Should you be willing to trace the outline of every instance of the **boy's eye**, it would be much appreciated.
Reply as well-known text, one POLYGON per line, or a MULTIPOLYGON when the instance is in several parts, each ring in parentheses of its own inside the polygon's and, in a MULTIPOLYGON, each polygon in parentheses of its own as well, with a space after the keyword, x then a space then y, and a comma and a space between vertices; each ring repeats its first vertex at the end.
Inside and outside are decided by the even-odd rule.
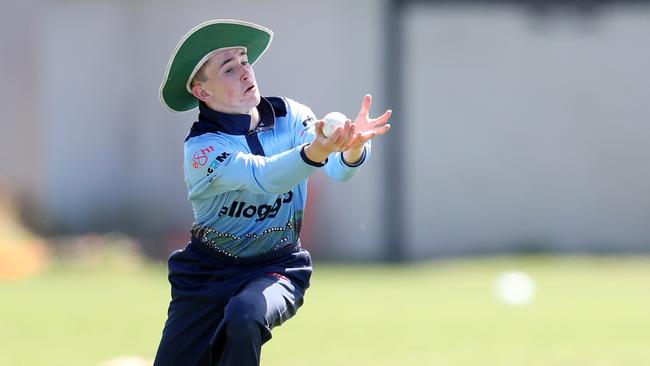
POLYGON ((231 72, 232 72, 233 69, 231 68, 227 68, 229 69, 225 70, 225 73, 228 74, 231 72))

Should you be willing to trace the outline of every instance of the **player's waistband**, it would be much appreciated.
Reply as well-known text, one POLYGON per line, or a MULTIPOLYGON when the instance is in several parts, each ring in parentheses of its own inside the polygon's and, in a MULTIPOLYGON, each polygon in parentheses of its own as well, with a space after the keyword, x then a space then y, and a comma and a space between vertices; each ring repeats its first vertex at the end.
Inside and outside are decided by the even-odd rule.
POLYGON ((208 242, 201 240, 204 236, 200 230, 193 229, 191 232, 191 240, 189 245, 198 252, 210 258, 220 262, 237 265, 251 265, 266 264, 300 251, 301 247, 300 242, 286 244, 281 247, 257 256, 247 257, 237 256, 219 249, 208 242))

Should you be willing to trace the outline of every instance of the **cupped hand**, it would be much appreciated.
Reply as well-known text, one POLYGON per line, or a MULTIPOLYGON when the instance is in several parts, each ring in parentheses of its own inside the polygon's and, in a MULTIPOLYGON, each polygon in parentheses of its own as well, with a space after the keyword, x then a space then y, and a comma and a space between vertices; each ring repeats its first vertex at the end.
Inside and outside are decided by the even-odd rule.
POLYGON ((323 128, 325 124, 325 120, 318 120, 315 124, 315 130, 316 136, 314 140, 305 148, 305 152, 310 160, 320 162, 325 160, 330 153, 337 152, 343 152, 349 145, 355 134, 356 128, 349 118, 343 126, 336 129, 330 137, 326 137, 323 132, 323 128))
POLYGON ((364 96, 360 110, 353 123, 349 118, 342 127, 337 128, 329 138, 324 135, 322 130, 325 122, 322 120, 317 121, 315 125, 316 138, 312 142, 305 150, 308 157, 314 161, 324 161, 328 155, 334 152, 345 152, 344 158, 349 162, 355 162, 361 157, 365 143, 376 136, 385 134, 390 130, 391 126, 387 123, 393 111, 388 110, 377 118, 370 118, 369 113, 372 101, 372 96, 368 94, 364 96))

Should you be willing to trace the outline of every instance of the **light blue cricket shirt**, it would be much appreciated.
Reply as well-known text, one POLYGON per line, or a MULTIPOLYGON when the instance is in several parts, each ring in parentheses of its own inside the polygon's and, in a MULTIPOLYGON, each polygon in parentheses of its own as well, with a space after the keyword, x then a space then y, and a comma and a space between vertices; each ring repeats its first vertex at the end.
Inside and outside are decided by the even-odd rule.
POLYGON ((343 161, 341 153, 332 153, 324 164, 311 162, 304 154, 303 148, 314 139, 316 118, 309 108, 288 98, 268 97, 262 99, 257 107, 261 119, 255 130, 249 132, 251 115, 227 114, 213 110, 204 104, 200 104, 198 121, 194 123, 184 145, 184 172, 190 201, 194 210, 195 227, 192 232, 200 232, 199 239, 217 251, 236 257, 256 257, 292 245, 299 245, 299 235, 303 220, 306 201, 308 176, 321 167, 332 178, 338 181, 347 181, 358 172, 360 165, 370 156, 370 141, 366 144, 363 157, 357 164, 350 165, 343 161))

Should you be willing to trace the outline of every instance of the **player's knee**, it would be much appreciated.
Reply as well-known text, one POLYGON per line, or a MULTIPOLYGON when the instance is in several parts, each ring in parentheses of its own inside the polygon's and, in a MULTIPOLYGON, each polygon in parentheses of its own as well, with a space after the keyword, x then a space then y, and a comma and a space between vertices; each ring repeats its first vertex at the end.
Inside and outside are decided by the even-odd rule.
POLYGON ((226 332, 229 338, 247 338, 250 336, 260 332, 263 322, 260 315, 256 311, 256 307, 254 303, 245 297, 236 297, 231 300, 226 308, 225 317, 226 332))

